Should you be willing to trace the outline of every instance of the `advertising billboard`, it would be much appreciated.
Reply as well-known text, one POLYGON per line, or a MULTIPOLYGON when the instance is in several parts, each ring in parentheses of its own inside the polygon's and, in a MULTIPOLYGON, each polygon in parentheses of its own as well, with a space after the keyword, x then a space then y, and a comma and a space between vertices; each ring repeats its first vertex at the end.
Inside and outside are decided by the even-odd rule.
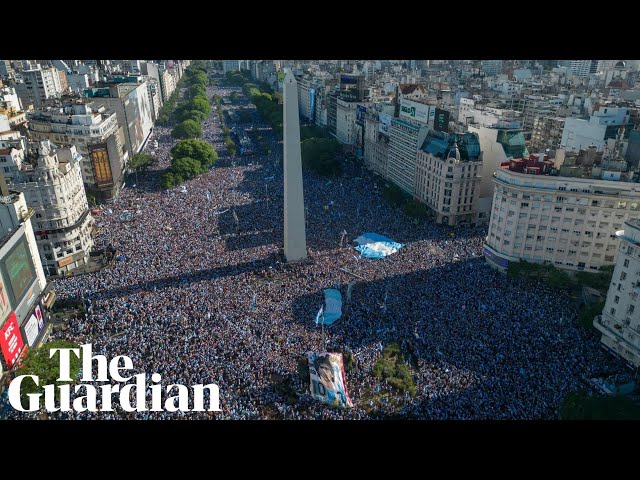
POLYGON ((11 368, 19 358, 24 349, 24 344, 18 324, 17 318, 15 312, 12 312, 7 320, 0 330, 0 347, 8 367, 11 368))
POLYGON ((100 143, 102 144, 90 145, 88 148, 91 161, 93 167, 96 184, 99 187, 109 185, 113 185, 113 177, 106 143, 100 143))
POLYGON ((389 129, 392 117, 388 114, 384 113, 379 113, 379 131, 385 135, 389 135, 389 129))
POLYGON ((401 99, 400 110, 400 116, 413 120, 427 124, 429 123, 430 117, 433 119, 433 115, 430 115, 430 111, 433 107, 416 102, 406 99, 401 99))
POLYGON ((438 108, 436 107, 434 117, 434 127, 433 125, 434 130, 441 132, 448 132, 449 122, 449 111, 438 108))
POLYGON ((315 119, 315 108, 316 98, 315 91, 314 87, 309 89, 310 103, 310 120, 314 121, 315 119))
POLYGON ((28 347, 33 347, 35 344, 43 329, 45 324, 41 307, 38 303, 23 328, 24 328, 24 336, 22 336, 26 339, 28 347))
POLYGON ((7 293, 4 281, 0 275, 0 324, 8 317, 11 311, 11 307, 7 293))
POLYGON ((367 108, 361 105, 357 105, 356 117, 356 121, 363 125, 364 125, 365 115, 367 111, 367 108))
POLYGON ((35 270, 31 256, 28 248, 26 239, 24 238, 16 244, 16 245, 6 257, 4 262, 9 278, 9 282, 16 302, 19 303, 29 288, 36 279, 35 270))
POLYGON ((308 361, 310 376, 310 384, 311 394, 313 398, 326 404, 341 408, 353 407, 353 404, 348 394, 346 384, 343 365, 342 353, 324 353, 308 352, 308 361))

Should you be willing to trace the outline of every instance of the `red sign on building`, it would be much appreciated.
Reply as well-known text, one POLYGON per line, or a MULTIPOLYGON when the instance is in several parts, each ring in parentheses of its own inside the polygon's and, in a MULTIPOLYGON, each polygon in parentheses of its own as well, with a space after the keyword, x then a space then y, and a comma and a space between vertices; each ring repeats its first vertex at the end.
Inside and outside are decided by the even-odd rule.
POLYGON ((8 367, 11 368, 19 358, 24 349, 24 343, 20 331, 15 312, 12 312, 7 320, 0 330, 0 347, 8 367))

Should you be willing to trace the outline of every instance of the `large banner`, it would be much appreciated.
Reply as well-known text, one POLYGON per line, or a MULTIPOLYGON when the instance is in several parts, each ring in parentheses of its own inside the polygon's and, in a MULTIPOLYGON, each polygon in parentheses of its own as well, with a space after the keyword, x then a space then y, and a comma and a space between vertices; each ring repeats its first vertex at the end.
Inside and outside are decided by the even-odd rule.
POLYGON ((11 368, 19 358, 24 348, 24 343, 20 331, 15 312, 12 312, 10 316, 0 330, 0 347, 8 367, 11 368))
POLYGON ((310 384, 311 394, 313 398, 329 405, 341 408, 349 408, 354 406, 348 395, 344 373, 342 353, 324 353, 308 352, 308 358, 310 377, 310 384))
POLYGON ((24 327, 24 331, 28 346, 33 347, 42 330, 44 326, 44 320, 41 309, 40 305, 37 305, 24 327))
POLYGON ((4 281, 0 275, 0 324, 8 317, 11 311, 11 306, 9 302, 9 298, 8 298, 4 281))

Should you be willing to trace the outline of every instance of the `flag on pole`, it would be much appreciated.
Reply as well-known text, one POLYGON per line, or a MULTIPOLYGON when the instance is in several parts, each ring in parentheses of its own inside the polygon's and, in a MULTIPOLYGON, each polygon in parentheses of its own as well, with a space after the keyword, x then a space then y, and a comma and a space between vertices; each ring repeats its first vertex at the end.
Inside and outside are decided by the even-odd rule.
POLYGON ((209 191, 207 191, 207 197, 209 202, 211 202, 211 192, 209 191))
POLYGON ((321 316, 323 315, 323 307, 321 306, 316 316, 315 322, 316 326, 319 324, 321 316))
POLYGON ((257 295, 254 293, 252 300, 251 307, 251 311, 253 311, 255 309, 257 301, 257 295))

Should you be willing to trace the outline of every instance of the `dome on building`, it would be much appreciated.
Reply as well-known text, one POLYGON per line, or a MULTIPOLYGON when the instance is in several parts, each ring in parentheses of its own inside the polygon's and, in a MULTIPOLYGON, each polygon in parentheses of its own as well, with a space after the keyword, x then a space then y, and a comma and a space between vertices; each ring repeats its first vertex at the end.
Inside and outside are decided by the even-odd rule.
POLYGON ((615 65, 614 69, 615 68, 624 68, 626 67, 626 63, 623 61, 618 61, 615 65))
POLYGON ((448 158, 452 158, 456 160, 456 161, 460 161, 461 157, 457 142, 454 141, 454 142, 448 154, 448 158))

